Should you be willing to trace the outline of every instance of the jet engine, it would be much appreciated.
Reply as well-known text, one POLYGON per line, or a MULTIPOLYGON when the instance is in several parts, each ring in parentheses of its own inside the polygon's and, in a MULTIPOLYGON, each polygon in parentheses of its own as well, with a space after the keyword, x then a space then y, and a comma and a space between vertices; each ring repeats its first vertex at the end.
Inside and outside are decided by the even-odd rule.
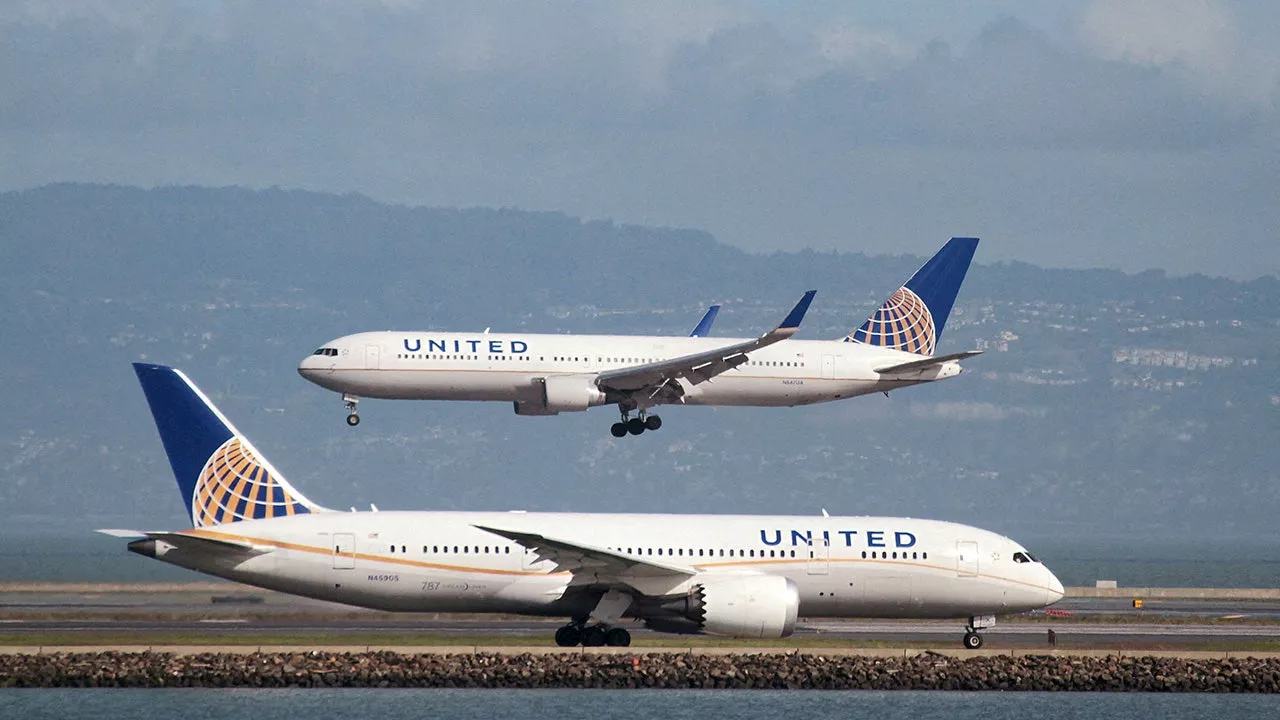
POLYGON ((687 632, 681 620, 691 623, 697 631, 724 636, 751 638, 781 638, 790 636, 794 632, 799 608, 799 592, 794 582, 782 576, 760 575, 704 575, 686 597, 664 603, 662 609, 670 618, 654 618, 648 622, 656 631, 687 632))
POLYGON ((564 412, 586 411, 589 407, 606 404, 606 395, 596 386, 594 375, 554 375, 542 378, 535 378, 534 382, 538 397, 531 401, 515 401, 514 406, 517 415, 554 415, 564 412))

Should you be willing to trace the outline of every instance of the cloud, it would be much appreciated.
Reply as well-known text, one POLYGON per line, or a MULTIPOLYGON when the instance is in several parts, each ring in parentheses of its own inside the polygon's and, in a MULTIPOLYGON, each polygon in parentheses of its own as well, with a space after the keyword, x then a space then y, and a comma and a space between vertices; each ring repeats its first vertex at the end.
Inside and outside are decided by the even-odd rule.
POLYGON ((1158 19, 1163 3, 1082 3, 1076 39, 1055 39, 1013 17, 995 18, 965 43, 909 43, 895 33, 846 18, 783 27, 737 3, 493 3, 359 2, 304 4, 52 1, 0 8, 0 154, 0 189, 69 179, 151 184, 279 185, 366 193, 384 200, 437 205, 516 205, 633 222, 700 227, 749 250, 826 248, 928 254, 950 233, 989 237, 983 259, 1018 259, 1042 264, 1250 274, 1280 270, 1272 231, 1280 222, 1267 190, 1280 184, 1280 170, 1264 160, 1280 148, 1273 52, 1264 32, 1275 12, 1178 0, 1158 19))
POLYGON ((1274 103, 1280 69, 1280 54, 1275 49, 1276 12, 1245 12, 1247 19, 1258 21, 1247 30, 1234 4, 1213 0, 1095 0, 1084 10, 1080 30, 1082 41, 1102 58, 1134 64, 1168 69, 1203 91, 1224 97, 1264 104, 1274 103))

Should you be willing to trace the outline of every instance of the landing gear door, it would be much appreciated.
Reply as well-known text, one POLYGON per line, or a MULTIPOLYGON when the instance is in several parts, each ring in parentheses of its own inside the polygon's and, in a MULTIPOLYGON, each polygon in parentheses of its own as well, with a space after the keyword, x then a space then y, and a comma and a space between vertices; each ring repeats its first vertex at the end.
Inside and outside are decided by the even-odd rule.
POLYGON ((979 571, 978 558, 978 547, 976 542, 970 541, 957 541, 957 572, 960 577, 970 577, 977 576, 979 571))
POLYGON ((333 569, 355 569, 355 535, 350 533, 334 533, 333 538, 333 569))
POLYGON ((366 348, 366 369, 375 370, 380 369, 380 346, 374 345, 368 345, 366 348))

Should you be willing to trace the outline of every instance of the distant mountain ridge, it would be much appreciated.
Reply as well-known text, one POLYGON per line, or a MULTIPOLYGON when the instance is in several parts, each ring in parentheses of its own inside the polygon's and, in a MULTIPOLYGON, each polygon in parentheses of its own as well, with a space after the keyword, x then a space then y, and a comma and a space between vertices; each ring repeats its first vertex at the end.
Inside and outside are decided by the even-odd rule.
POLYGON ((630 444, 608 438, 611 409, 558 418, 517 418, 501 404, 368 402, 358 431, 344 426, 340 401, 295 376, 296 361, 329 337, 366 329, 484 329, 537 332, 684 333, 710 303, 725 303, 713 336, 746 335, 764 330, 808 287, 820 290, 800 337, 836 339, 854 327, 921 263, 922 258, 812 252, 749 255, 698 231, 649 228, 517 210, 412 208, 379 204, 361 196, 231 188, 137 188, 64 184, 0 194, 2 325, 9 350, 0 357, 9 409, 0 419, 0 497, 12 525, 59 522, 177 526, 182 507, 127 363, 142 358, 184 367, 295 483, 322 505, 421 508, 794 512, 931 516, 1020 533, 1252 534, 1269 531, 1280 502, 1275 431, 1280 425, 1280 281, 1271 276, 1249 281, 983 263, 981 246, 939 351, 986 347, 959 379, 893 394, 795 410, 672 408, 665 429, 630 444))

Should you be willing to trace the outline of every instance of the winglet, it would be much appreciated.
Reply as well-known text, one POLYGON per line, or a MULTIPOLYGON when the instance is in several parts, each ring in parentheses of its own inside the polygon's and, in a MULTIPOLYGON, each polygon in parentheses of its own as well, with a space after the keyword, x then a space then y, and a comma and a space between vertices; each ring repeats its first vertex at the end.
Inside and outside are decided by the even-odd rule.
POLYGON ((690 337, 706 337, 709 333, 711 327, 720 309, 721 305, 711 305, 708 309, 698 324, 690 334, 690 337))
POLYGON ((793 332, 798 328, 813 299, 816 294, 816 290, 811 290, 806 292, 802 298, 786 317, 778 327, 777 330, 789 330, 793 332))

